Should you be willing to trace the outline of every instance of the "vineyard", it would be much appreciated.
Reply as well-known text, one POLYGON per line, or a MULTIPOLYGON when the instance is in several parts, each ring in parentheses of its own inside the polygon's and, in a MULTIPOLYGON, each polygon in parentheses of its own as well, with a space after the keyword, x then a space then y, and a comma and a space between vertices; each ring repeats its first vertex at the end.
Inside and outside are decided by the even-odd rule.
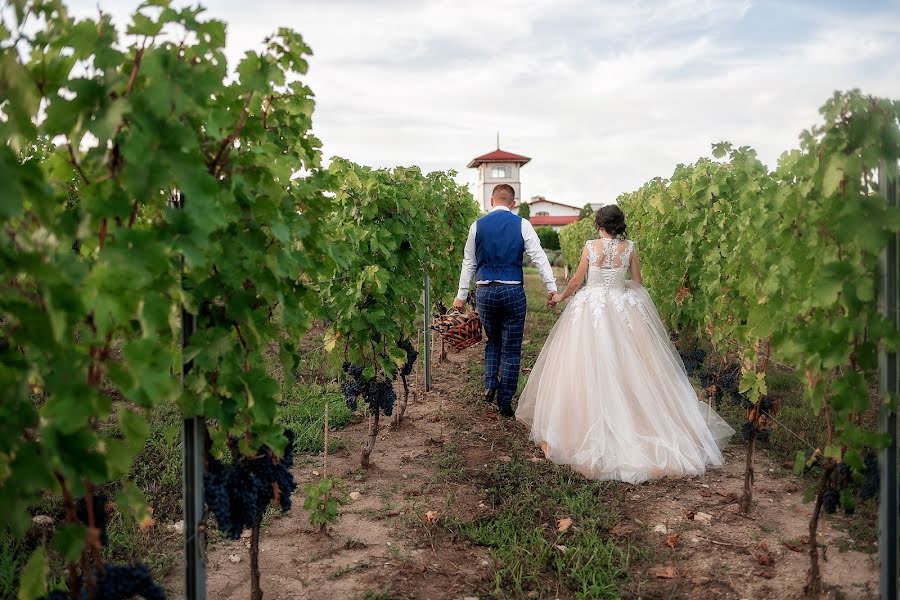
MULTIPOLYGON (((345 598, 400 585, 399 597, 490 596, 616 597, 640 592, 640 580, 655 569, 647 532, 622 534, 626 497, 643 489, 587 482, 542 461, 519 430, 471 401, 478 393, 479 346, 448 358, 437 343, 435 390, 423 384, 424 327, 454 297, 465 238, 479 208, 452 171, 425 173, 417 167, 371 168, 336 156, 325 163, 312 127, 315 101, 304 81, 312 51, 297 32, 281 28, 234 66, 224 56, 226 24, 205 17, 201 8, 172 8, 167 0, 145 2, 120 36, 110 16, 75 21, 61 0, 18 0, 6 6, 0 30, 0 217, 0 384, 0 596, 28 600, 156 598, 203 595, 208 566, 240 573, 239 597, 316 597, 287 573, 301 573, 345 598), (313 564, 345 552, 387 568, 345 586, 360 567, 345 562, 324 579, 313 564), (386 558, 364 548, 385 545, 386 527, 364 542, 366 527, 386 519, 413 532, 386 558), (376 491, 404 508, 360 509, 376 491), (284 544, 286 535, 307 542, 303 549, 284 544), (476 559, 478 568, 448 568, 476 559), (409 578, 422 562, 421 580, 409 578)), ((877 452, 890 441, 875 425, 879 349, 898 350, 900 331, 879 308, 879 255, 900 228, 900 210, 887 204, 876 178, 895 178, 900 149, 900 104, 852 92, 835 95, 822 109, 823 124, 806 132, 770 173, 750 149, 717 143, 713 155, 619 197, 639 249, 648 286, 706 400, 739 413, 742 492, 734 501, 746 520, 766 510, 754 493, 761 447, 779 435, 778 418, 802 401, 771 392, 773 377, 797 380, 809 422, 789 476, 809 489, 807 595, 824 591, 821 512, 859 513, 854 523, 869 523, 878 490, 877 452)), ((523 365, 532 363, 556 314, 532 297, 523 365)), ((584 218, 559 233, 562 258, 573 267, 595 230, 584 218)), ((233 586, 210 571, 208 597, 226 597, 233 586)))

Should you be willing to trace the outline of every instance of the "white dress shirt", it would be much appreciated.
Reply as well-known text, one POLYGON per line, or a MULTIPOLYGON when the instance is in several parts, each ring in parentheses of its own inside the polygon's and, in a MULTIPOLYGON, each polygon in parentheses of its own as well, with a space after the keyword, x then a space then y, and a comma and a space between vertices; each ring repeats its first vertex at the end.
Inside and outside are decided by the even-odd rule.
MULTIPOLYGON (((557 288, 554 273, 545 253, 540 244, 540 240, 533 227, 528 219, 522 219, 521 231, 525 246, 525 252, 537 268, 546 287, 549 292, 556 292, 557 288)), ((464 251, 464 255, 457 299, 463 300, 467 298, 470 287, 470 283, 476 271, 477 263, 476 259, 475 242, 477 227, 477 222, 471 225, 464 251)), ((502 205, 493 207, 491 212, 499 210, 510 211, 508 207, 502 205)), ((499 281, 499 283, 510 284, 521 284, 521 281, 499 281)), ((476 284, 483 284, 490 283, 490 281, 477 281, 476 284)))

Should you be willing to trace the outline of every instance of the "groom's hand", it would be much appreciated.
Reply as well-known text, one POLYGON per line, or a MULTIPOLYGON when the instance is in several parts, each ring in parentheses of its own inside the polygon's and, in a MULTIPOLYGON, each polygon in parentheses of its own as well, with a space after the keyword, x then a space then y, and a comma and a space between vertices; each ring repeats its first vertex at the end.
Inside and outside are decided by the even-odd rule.
POLYGON ((457 298, 458 299, 454 299, 453 304, 453 308, 457 310, 462 311, 465 305, 465 301, 457 298))

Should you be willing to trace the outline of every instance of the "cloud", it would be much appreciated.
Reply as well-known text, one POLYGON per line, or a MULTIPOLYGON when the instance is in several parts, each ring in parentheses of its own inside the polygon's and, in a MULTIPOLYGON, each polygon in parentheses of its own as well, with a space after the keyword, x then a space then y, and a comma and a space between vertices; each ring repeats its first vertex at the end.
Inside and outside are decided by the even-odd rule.
MULTIPOLYGON (((539 194, 575 205, 612 199, 655 176, 668 176, 676 165, 708 154, 711 143, 725 139, 755 147, 763 160, 773 166, 781 152, 795 146, 798 132, 817 121, 817 109, 835 90, 857 87, 871 93, 900 99, 900 10, 889 2, 823 3, 734 0, 613 1, 571 0, 429 0, 425 2, 325 0, 299 2, 272 0, 256 9, 236 0, 209 1, 209 15, 229 22, 228 55, 234 61, 280 25, 299 30, 314 50, 308 82, 318 97, 314 126, 327 155, 339 155, 371 165, 419 164, 426 169, 456 169, 461 181, 474 181, 474 173, 464 167, 470 158, 492 149, 499 130, 502 148, 534 158, 522 171, 524 196, 539 194)), ((128 14, 138 2, 101 0, 117 17, 128 14)), ((76 0, 70 4, 78 14, 94 14, 96 0, 76 0)))

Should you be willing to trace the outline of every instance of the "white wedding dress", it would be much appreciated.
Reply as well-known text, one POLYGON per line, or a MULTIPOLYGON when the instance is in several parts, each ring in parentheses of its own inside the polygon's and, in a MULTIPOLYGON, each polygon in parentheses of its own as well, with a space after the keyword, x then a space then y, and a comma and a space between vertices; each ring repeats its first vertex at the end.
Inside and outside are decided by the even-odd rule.
POLYGON ((735 431, 705 403, 699 401, 676 351, 646 289, 626 279, 634 246, 632 241, 603 238, 586 243, 589 261, 587 285, 575 294, 554 326, 534 366, 519 400, 516 417, 531 428, 531 437, 554 463, 568 464, 587 477, 639 483, 652 478, 703 474, 707 465, 718 466, 724 461, 720 448, 735 431))

